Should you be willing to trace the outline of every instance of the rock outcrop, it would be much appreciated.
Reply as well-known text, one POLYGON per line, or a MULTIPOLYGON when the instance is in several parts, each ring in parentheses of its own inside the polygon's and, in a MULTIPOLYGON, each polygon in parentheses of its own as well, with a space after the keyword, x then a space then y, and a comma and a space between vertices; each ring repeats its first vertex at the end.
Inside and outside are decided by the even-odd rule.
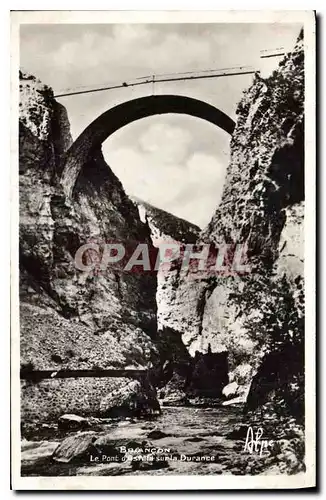
POLYGON ((169 242, 174 241, 183 244, 196 242, 200 232, 200 228, 192 223, 163 210, 153 206, 146 202, 135 197, 131 197, 138 208, 140 217, 143 222, 148 224, 151 232, 151 237, 154 245, 157 246, 166 241, 169 242))
MULTIPOLYGON (((77 269, 74 261, 77 250, 84 244, 93 242, 101 246, 107 242, 143 242, 152 245, 148 225, 142 223, 135 205, 126 195, 121 184, 105 162, 101 152, 96 150, 79 175, 72 197, 66 197, 60 179, 62 160, 71 140, 66 112, 54 99, 52 90, 32 76, 20 73, 20 119, 19 123, 20 153, 20 298, 21 368, 38 370, 81 369, 98 369, 119 367, 142 368, 157 359, 158 353, 153 340, 156 334, 156 274, 124 273, 110 269, 100 273, 84 272, 77 269)), ((84 407, 85 413, 95 413, 99 408, 100 400, 106 393, 121 385, 121 380, 115 378, 109 381, 72 379, 62 381, 48 380, 38 384, 23 382, 22 401, 23 415, 58 416, 61 412, 74 413, 84 407), (87 397, 93 390, 94 396, 93 403, 88 402, 87 397), (53 401, 61 401, 56 407, 53 401), (101 398, 96 397, 99 390, 101 398)), ((86 255, 87 263, 97 258, 90 249, 86 255)))
POLYGON ((220 205, 208 225, 200 234, 197 244, 243 244, 246 248, 250 269, 249 273, 230 276, 212 275, 194 277, 188 270, 175 269, 173 281, 174 294, 170 295, 169 303, 160 319, 162 328, 170 328, 182 335, 183 341, 192 356, 196 351, 207 352, 209 344, 214 352, 228 351, 229 355, 230 381, 235 382, 247 395, 252 378, 256 372, 255 383, 251 385, 250 400, 261 406, 280 385, 283 392, 275 398, 285 400, 284 387, 290 383, 294 394, 288 399, 303 398, 303 324, 304 318, 303 267, 304 158, 304 60, 303 37, 301 32, 293 52, 285 56, 278 68, 269 78, 263 79, 257 74, 251 87, 245 92, 237 110, 237 124, 231 140, 231 158, 220 205), (270 354, 282 360, 290 366, 274 376, 274 383, 259 397, 257 391, 270 369, 270 354), (291 363, 294 351, 296 362, 291 363))
MULTIPOLYGON (((194 224, 189 222, 163 210, 153 206, 141 200, 134 197, 133 199, 138 209, 141 220, 149 226, 153 245, 157 248, 165 244, 177 244, 181 252, 186 244, 195 244, 200 234, 200 228, 194 224)), ((178 261, 173 261, 168 269, 163 268, 158 270, 156 299, 157 305, 157 318, 158 330, 164 330, 164 326, 168 326, 164 318, 169 317, 171 310, 171 305, 174 303, 176 291, 179 283, 180 269, 178 261)))
POLYGON ((151 416, 160 414, 160 406, 156 398, 156 392, 148 381, 144 380, 138 381, 132 381, 127 384, 103 397, 100 403, 100 414, 106 416, 114 417, 121 416, 129 416, 133 415, 137 417, 151 416))
POLYGON ((84 418, 77 415, 71 414, 65 414, 60 417, 58 421, 58 429, 69 430, 81 430, 85 429, 89 427, 89 423, 87 419, 84 418))
MULTIPOLYGON (((164 324, 176 295, 180 273, 180 259, 175 259, 168 270, 159 269, 157 276, 157 291, 156 295, 157 305, 158 330, 157 345, 160 355, 160 362, 157 368, 153 370, 153 377, 154 383, 160 390, 160 397, 165 405, 190 405, 189 398, 210 399, 221 399, 223 387, 228 384, 228 353, 225 351, 218 353, 207 352, 203 353, 196 350, 193 357, 187 350, 178 331, 168 327, 164 324)), ((149 225, 153 245, 159 248, 164 243, 177 245, 181 257, 187 244, 196 244, 200 233, 199 227, 183 219, 148 204, 141 200, 134 198, 140 214, 141 220, 149 225)))

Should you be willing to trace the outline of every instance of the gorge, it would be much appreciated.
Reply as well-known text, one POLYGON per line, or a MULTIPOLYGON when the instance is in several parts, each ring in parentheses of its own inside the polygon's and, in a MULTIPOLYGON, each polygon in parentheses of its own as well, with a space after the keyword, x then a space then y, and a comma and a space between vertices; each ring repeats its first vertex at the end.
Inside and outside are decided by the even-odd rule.
MULTIPOLYGON (((252 473, 296 473, 304 470, 304 299, 303 246, 304 196, 304 58, 302 32, 293 51, 286 55, 272 75, 266 80, 257 75, 238 106, 235 129, 227 116, 222 117, 231 136, 231 155, 221 201, 207 227, 203 229, 140 200, 128 198, 120 181, 106 163, 100 146, 106 134, 99 125, 95 142, 90 143, 87 135, 73 143, 66 109, 54 99, 52 90, 31 75, 20 73, 19 137, 20 253, 20 328, 21 374, 21 403, 22 439, 39 443, 43 437, 49 441, 49 455, 42 456, 39 469, 26 458, 25 474, 45 473, 47 461, 71 464, 76 457, 85 459, 94 443, 101 449, 117 448, 121 418, 127 419, 130 440, 159 439, 160 445, 180 446, 180 440, 171 440, 169 434, 174 419, 189 431, 173 435, 189 441, 187 451, 192 454, 196 436, 202 453, 212 445, 223 457, 232 438, 231 453, 218 473, 232 469, 231 457, 238 475, 246 471, 237 453, 245 440, 247 425, 260 425, 263 414, 265 431, 275 442, 286 441, 285 452, 274 447, 263 463, 252 460, 252 473), (173 240, 182 246, 188 244, 245 244, 251 267, 250 274, 194 276, 176 260, 168 273, 118 272, 111 268, 104 274, 83 273, 74 266, 75 253, 83 245, 90 242, 102 245, 109 241, 142 242, 155 252, 161 242, 173 240), (214 421, 223 421, 223 447, 217 439, 206 443, 207 435, 214 435, 214 421), (56 427, 63 415, 72 415, 68 432, 56 427), (49 377, 37 381, 25 374, 50 373, 49 377), (118 369, 118 376, 102 377, 101 372, 118 369), (75 442, 82 443, 83 452, 74 455, 75 442), (128 370, 139 371, 140 377, 127 377, 128 370), (63 379, 55 375, 65 371, 73 374, 63 379), (92 376, 78 377, 79 371, 92 372, 92 376), (194 416, 196 433, 189 430, 194 416), (159 424, 144 424, 144 418, 159 424), (275 418, 280 424, 275 435, 275 418)), ((191 463, 189 473, 198 473, 198 465, 191 463)), ((90 251, 85 258, 92 262, 90 251)), ((122 467, 119 473, 131 471, 122 467)))

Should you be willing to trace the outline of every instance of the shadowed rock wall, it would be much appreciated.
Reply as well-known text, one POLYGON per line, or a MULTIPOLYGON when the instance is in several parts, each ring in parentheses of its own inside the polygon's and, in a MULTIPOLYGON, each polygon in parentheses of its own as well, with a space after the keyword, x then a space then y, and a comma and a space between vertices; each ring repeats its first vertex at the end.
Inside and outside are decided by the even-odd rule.
MULTIPOLYGON (((233 244, 246 244, 251 272, 246 275, 224 276, 206 276, 196 279, 186 270, 175 269, 173 289, 160 320, 162 328, 170 328, 182 335, 183 341, 192 355, 198 350, 205 353, 210 343, 213 352, 229 351, 230 380, 238 384, 243 395, 247 394, 251 380, 261 363, 263 357, 270 352, 291 352, 290 345, 297 352, 298 358, 302 360, 304 312, 303 271, 304 161, 304 56, 303 33, 301 33, 293 52, 285 56, 278 68, 269 78, 263 79, 257 74, 252 85, 245 93, 237 109, 237 122, 231 141, 231 156, 221 201, 209 224, 199 236, 198 243, 233 244)), ((303 386, 303 365, 299 363, 291 364, 291 355, 288 360, 290 368, 286 374, 282 371, 282 386, 286 385, 286 380, 296 379, 297 397, 302 398, 303 386)), ((278 385, 275 381, 271 393, 278 385)))
MULTIPOLYGON (((57 370, 61 368, 80 369, 95 369, 121 367, 139 368, 157 360, 158 353, 154 343, 156 332, 156 276, 151 274, 107 272, 96 275, 79 271, 74 261, 76 251, 82 245, 91 241, 101 244, 110 241, 124 242, 129 240, 151 244, 149 228, 140 221, 137 208, 126 195, 120 182, 106 164, 100 150, 94 151, 78 179, 73 197, 67 197, 59 180, 61 175, 60 166, 63 155, 72 142, 66 112, 54 99, 52 91, 33 77, 20 73, 20 150, 20 296, 21 364, 30 368, 57 370)), ((64 389, 66 382, 47 382, 47 391, 41 391, 34 385, 35 395, 42 399, 42 407, 48 401, 49 415, 60 410, 49 402, 53 397, 62 397, 61 407, 70 405, 69 392, 64 389)), ((22 410, 28 405, 30 414, 30 388, 24 382, 22 394, 22 410)), ((89 393, 96 389, 92 380, 76 381, 70 381, 70 386, 88 385, 89 393)), ((108 392, 122 383, 113 378, 108 385, 108 392)), ((89 409, 88 401, 81 399, 79 408, 89 409)), ((36 402, 34 403, 34 416, 39 415, 36 402)))

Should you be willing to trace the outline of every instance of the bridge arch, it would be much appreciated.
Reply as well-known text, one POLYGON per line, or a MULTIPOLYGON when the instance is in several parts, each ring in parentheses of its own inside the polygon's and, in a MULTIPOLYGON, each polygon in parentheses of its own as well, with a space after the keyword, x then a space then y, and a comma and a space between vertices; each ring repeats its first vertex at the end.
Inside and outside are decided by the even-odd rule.
POLYGON ((139 98, 127 101, 112 108, 102 114, 93 121, 80 135, 67 151, 63 161, 63 168, 61 178, 62 185, 67 196, 71 196, 74 187, 79 174, 83 166, 92 155, 109 136, 124 126, 139 119, 159 114, 175 113, 180 114, 185 114, 203 119, 219 127, 231 135, 235 126, 235 122, 227 115, 213 106, 197 99, 176 95, 157 95, 139 98))

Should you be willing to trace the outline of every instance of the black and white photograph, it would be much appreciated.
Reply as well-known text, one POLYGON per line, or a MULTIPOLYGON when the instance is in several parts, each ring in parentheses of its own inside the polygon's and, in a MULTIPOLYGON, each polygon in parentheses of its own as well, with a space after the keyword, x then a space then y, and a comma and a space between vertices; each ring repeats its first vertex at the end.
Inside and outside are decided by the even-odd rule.
POLYGON ((152 12, 12 11, 12 90, 15 145, 12 160, 17 207, 17 263, 12 288, 12 472, 15 489, 162 489, 288 489, 315 487, 315 324, 314 317, 315 131, 315 16, 313 11, 240 11, 177 13, 152 12))

